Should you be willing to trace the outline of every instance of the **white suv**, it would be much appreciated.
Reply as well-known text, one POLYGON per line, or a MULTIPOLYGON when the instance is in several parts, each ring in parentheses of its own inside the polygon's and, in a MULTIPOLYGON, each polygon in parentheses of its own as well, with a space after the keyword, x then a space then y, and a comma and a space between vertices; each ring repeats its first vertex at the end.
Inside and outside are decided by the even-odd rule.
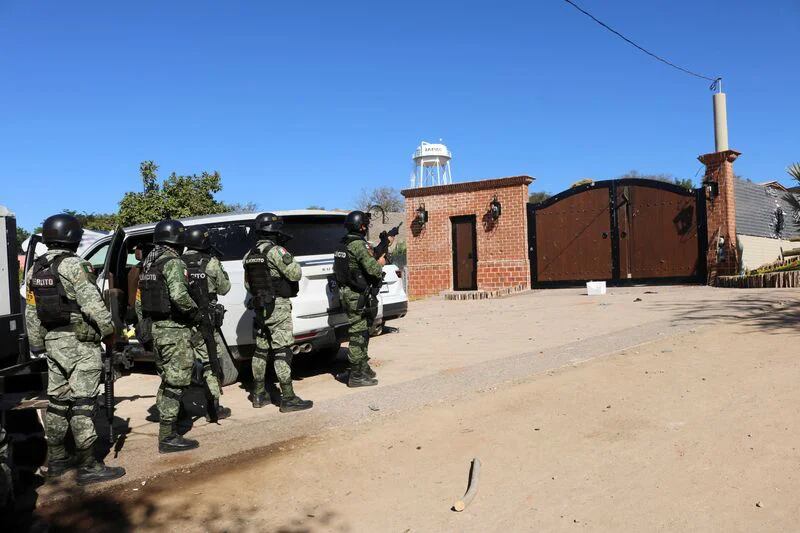
MULTIPOLYGON (((345 233, 344 226, 345 213, 317 210, 275 211, 284 219, 284 232, 294 236, 286 245, 303 269, 297 297, 292 298, 294 333, 297 351, 305 353, 329 349, 337 349, 346 332, 347 319, 339 302, 338 291, 333 275, 333 253, 345 233)), ((210 231, 212 245, 218 253, 232 284, 231 292, 218 298, 228 311, 221 329, 234 359, 250 358, 255 347, 252 312, 244 308, 247 295, 244 285, 242 258, 257 241, 251 226, 258 213, 237 213, 180 219, 186 227, 202 225, 210 231)), ((114 318, 124 324, 128 311, 129 293, 127 278, 130 269, 137 264, 133 251, 138 243, 152 243, 153 223, 122 229, 117 234, 100 238, 80 254, 91 263, 98 275, 98 285, 116 296, 111 299, 114 318)), ((380 291, 377 324, 406 315, 408 302, 401 278, 401 269, 387 264, 383 286, 380 291)), ((153 355, 140 351, 140 358, 149 359, 153 355)))

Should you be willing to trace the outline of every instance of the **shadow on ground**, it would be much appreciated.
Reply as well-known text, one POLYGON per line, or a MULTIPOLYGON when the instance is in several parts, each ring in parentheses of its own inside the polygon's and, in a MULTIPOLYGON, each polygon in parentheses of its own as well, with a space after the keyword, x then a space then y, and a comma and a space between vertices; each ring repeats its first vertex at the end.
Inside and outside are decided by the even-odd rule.
MULTIPOLYGON (((132 496, 112 493, 90 494, 68 479, 56 485, 54 492, 59 499, 57 505, 43 507, 24 517, 20 516, 9 522, 7 531, 60 532, 68 533, 85 531, 123 533, 135 531, 178 531, 182 530, 220 532, 235 531, 263 531, 267 530, 257 518, 259 508, 239 506, 235 503, 218 504, 199 501, 197 497, 187 496, 185 501, 180 504, 162 505, 159 500, 160 489, 145 495, 132 496)), ((317 509, 290 520, 272 531, 288 533, 303 533, 322 530, 343 532, 351 530, 332 510, 317 509)))
POLYGON ((795 333, 797 325, 800 320, 800 302, 795 295, 787 295, 782 298, 774 296, 768 297, 761 295, 754 295, 742 289, 740 298, 732 300, 711 300, 683 303, 661 303, 657 302, 646 304, 674 314, 673 322, 677 323, 696 322, 700 325, 729 321, 733 321, 755 330, 766 331, 777 333, 795 333))

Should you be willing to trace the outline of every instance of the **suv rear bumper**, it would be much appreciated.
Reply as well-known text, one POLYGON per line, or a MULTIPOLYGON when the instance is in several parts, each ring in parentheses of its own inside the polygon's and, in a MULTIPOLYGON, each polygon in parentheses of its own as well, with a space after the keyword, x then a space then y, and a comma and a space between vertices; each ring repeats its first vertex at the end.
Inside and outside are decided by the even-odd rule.
POLYGON ((389 303, 383 305, 383 313, 382 311, 383 321, 388 320, 400 318, 404 317, 407 313, 408 308, 408 304, 407 300, 402 302, 389 303))

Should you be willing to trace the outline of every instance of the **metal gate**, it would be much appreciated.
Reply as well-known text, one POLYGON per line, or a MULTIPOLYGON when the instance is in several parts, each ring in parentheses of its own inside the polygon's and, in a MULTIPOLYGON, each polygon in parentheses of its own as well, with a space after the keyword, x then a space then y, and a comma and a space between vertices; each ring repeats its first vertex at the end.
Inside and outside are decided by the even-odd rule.
POLYGON ((669 183, 643 179, 622 179, 596 182, 569 189, 541 203, 528 205, 528 232, 532 284, 536 286, 576 284, 591 280, 615 282, 679 281, 700 282, 705 280, 706 233, 705 228, 705 198, 701 189, 689 190, 669 183))

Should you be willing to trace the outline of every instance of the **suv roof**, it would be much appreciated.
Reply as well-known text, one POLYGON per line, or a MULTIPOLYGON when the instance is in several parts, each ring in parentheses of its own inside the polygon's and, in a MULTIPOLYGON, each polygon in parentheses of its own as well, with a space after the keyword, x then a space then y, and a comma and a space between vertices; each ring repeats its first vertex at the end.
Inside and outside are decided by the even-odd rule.
MULTIPOLYGON (((271 212, 279 216, 325 215, 326 216, 338 216, 345 217, 348 212, 337 211, 306 209, 300 210, 278 210, 274 211, 262 210, 255 212, 243 212, 203 215, 176 219, 189 225, 208 224, 224 222, 247 220, 254 220, 261 212, 271 212)), ((154 228, 157 223, 147 223, 124 228, 126 233, 135 233, 144 232, 154 228)))

